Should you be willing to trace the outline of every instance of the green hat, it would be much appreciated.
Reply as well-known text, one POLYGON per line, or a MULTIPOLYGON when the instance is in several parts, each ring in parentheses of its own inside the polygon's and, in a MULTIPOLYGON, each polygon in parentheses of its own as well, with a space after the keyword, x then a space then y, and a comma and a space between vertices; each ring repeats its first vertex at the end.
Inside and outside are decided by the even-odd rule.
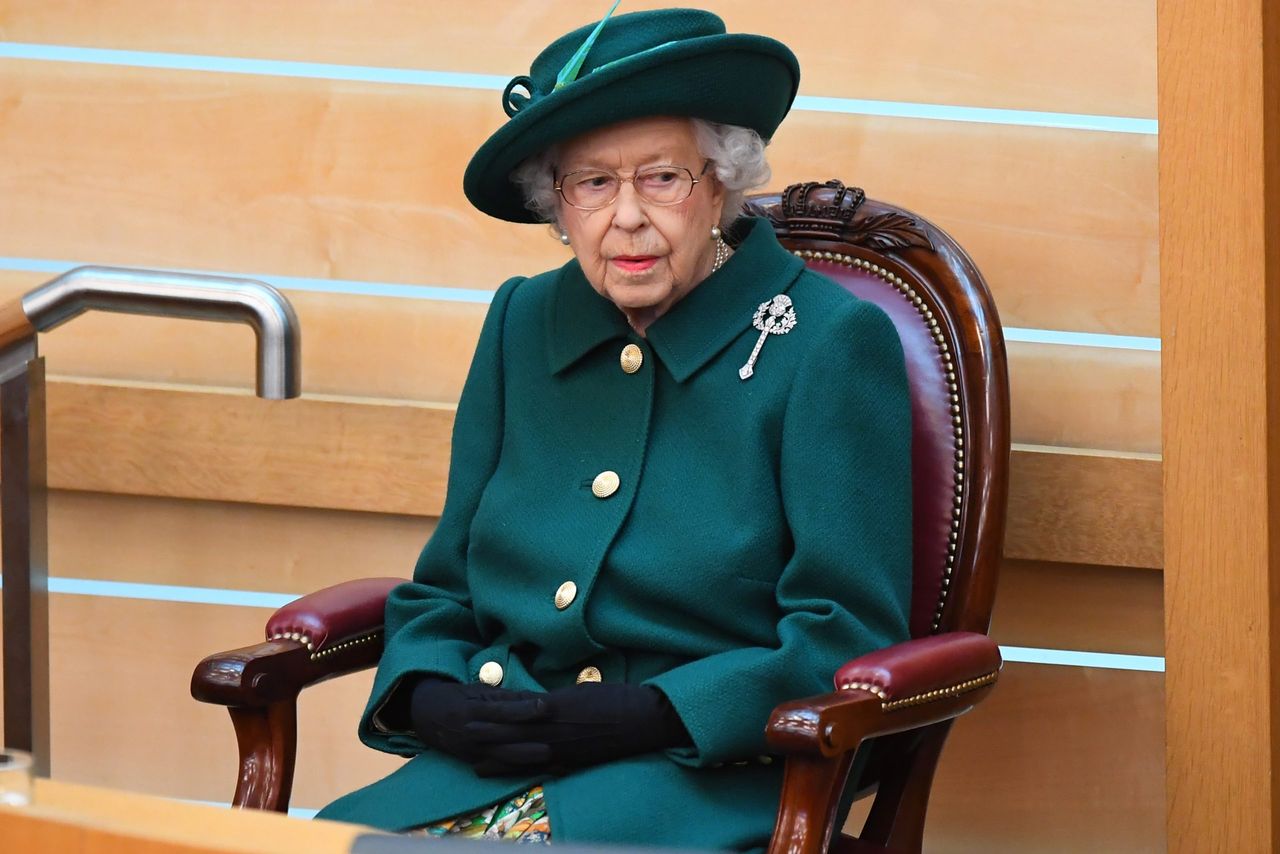
POLYGON ((529 75, 512 78, 501 98, 509 119, 476 151, 464 174, 464 193, 476 208, 494 217, 513 222, 537 222, 518 187, 508 175, 525 159, 584 132, 630 119, 652 116, 687 116, 752 128, 768 140, 789 110, 798 88, 799 70, 795 56, 784 44, 765 36, 727 33, 723 21, 712 13, 691 9, 668 9, 625 14, 582 27, 556 40, 534 60, 529 75))

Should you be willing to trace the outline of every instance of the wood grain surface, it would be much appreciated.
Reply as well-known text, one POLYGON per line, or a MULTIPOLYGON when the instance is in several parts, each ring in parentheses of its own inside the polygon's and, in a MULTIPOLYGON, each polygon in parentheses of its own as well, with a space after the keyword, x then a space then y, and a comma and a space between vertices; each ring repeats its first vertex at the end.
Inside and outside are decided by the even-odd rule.
POLYGON ((1158 568, 1162 566, 1161 461, 1152 455, 1110 454, 1061 448, 1019 446, 1012 457, 1008 526, 1005 543, 1006 557, 1022 559, 1047 559, 1071 563, 1158 568))
MULTIPOLYGON (((297 311, 303 332, 303 382, 306 393, 456 404, 487 306, 443 301, 316 293, 286 290, 297 311)), ((1015 442, 1147 452, 1159 451, 1159 353, 1145 351, 1011 342, 1008 346, 1015 442)), ((119 380, 252 389, 254 348, 252 332, 245 326, 91 312, 41 337, 40 347, 53 374, 101 380, 119 380)), ((17 296, 48 278, 48 274, 0 272, 0 299, 17 296)))
POLYGON ((265 401, 239 391, 90 383, 50 383, 48 397, 49 487, 121 493, 434 516, 442 510, 453 420, 453 406, 386 401, 307 397, 291 401, 265 401))
MULTIPOLYGON (((803 5, 784 15, 768 0, 706 0, 698 5, 721 14, 731 31, 763 33, 783 41, 798 55, 803 73, 802 93, 815 95, 1149 117, 1155 116, 1155 55, 1154 10, 1148 0, 1088 0, 1047 6, 1037 0, 978 0, 963 4, 939 0, 920 0, 896 6, 872 3, 827 4, 820 9, 803 5)), ((16 41, 487 73, 509 77, 525 73, 534 55, 559 35, 598 18, 606 6, 594 0, 482 0, 458 5, 397 0, 307 0, 303 15, 296 3, 243 0, 8 0, 0 10, 0 38, 16 41)), ((622 12, 665 6, 664 0, 627 0, 622 12)))
POLYGON ((1154 656, 1163 655, 1163 610, 1161 574, 1145 568, 1117 567, 1005 559, 1000 569, 998 593, 993 614, 991 633, 1003 645, 1154 656))
MULTIPOLYGON (((185 268, 493 289, 511 275, 529 275, 561 264, 569 254, 545 229, 497 222, 470 208, 460 193, 461 175, 472 152, 503 119, 495 92, 10 60, 1 62, 0 195, 23 202, 0 207, 0 255, 167 268, 185 268)), ((933 219, 967 248, 990 282, 1008 325, 1145 335, 1157 334, 1155 137, 1143 135, 798 112, 783 125, 770 149, 775 189, 797 181, 838 177, 933 219)))
MULTIPOLYGON (((345 398, 303 398, 297 401, 262 401, 243 391, 63 380, 51 382, 48 389, 50 488, 436 517, 442 508, 454 414, 451 406, 345 398)), ((1160 567, 1159 461, 1152 457, 1021 447, 1014 453, 1008 554, 1017 558, 1160 567)))
POLYGON ((310 821, 259 811, 232 811, 225 808, 43 778, 35 782, 34 805, 15 811, 0 808, 0 834, 11 852, 76 852, 80 854, 277 854, 282 851, 305 851, 309 854, 348 854, 357 835, 369 832, 367 828, 325 821, 310 821), (29 823, 19 831, 14 819, 27 818, 29 823), (26 839, 18 834, 31 833, 26 839))
POLYGON ((1280 71, 1280 7, 1272 0, 1158 0, 1160 67, 1160 219, 1162 336, 1166 345, 1163 381, 1166 648, 1168 656, 1167 727, 1169 851, 1280 851, 1280 599, 1276 594, 1280 571, 1280 259, 1280 71))

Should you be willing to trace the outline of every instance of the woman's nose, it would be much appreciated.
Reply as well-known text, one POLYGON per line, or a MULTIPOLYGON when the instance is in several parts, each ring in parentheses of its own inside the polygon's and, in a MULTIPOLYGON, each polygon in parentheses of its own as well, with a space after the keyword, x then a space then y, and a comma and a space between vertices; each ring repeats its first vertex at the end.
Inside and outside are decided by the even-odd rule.
POLYGON ((647 219, 639 196, 631 182, 624 182, 620 188, 614 203, 614 224, 618 227, 628 230, 635 230, 646 223, 647 219))

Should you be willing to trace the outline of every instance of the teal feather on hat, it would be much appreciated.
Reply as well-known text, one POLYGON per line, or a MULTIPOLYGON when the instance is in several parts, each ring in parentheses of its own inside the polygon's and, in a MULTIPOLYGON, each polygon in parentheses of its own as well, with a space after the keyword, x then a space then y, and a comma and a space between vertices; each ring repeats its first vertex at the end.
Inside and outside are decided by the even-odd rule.
POLYGON ((556 82, 554 89, 558 90, 577 79, 578 75, 587 55, 598 37, 601 31, 622 0, 615 0, 606 14, 579 48, 557 75, 556 82))

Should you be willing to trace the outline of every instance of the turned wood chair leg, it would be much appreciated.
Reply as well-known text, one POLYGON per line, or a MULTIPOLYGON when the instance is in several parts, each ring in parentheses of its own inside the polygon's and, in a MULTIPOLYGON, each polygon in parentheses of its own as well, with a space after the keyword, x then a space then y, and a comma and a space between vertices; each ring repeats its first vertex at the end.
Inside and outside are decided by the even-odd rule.
POLYGON ((884 846, 890 851, 917 854, 922 851, 924 826, 931 786, 941 752, 951 725, 951 720, 931 725, 923 734, 904 734, 896 737, 914 737, 919 742, 907 755, 907 761, 895 767, 885 769, 874 801, 859 839, 884 846))
POLYGON ((265 707, 228 707, 237 737, 240 765, 233 805, 237 807, 286 812, 290 799, 296 753, 296 698, 273 703, 265 707))
POLYGON ((832 758, 797 755, 788 756, 785 767, 782 800, 768 854, 824 854, 827 850, 832 833, 839 830, 834 826, 841 796, 854 756, 851 751, 832 758))

